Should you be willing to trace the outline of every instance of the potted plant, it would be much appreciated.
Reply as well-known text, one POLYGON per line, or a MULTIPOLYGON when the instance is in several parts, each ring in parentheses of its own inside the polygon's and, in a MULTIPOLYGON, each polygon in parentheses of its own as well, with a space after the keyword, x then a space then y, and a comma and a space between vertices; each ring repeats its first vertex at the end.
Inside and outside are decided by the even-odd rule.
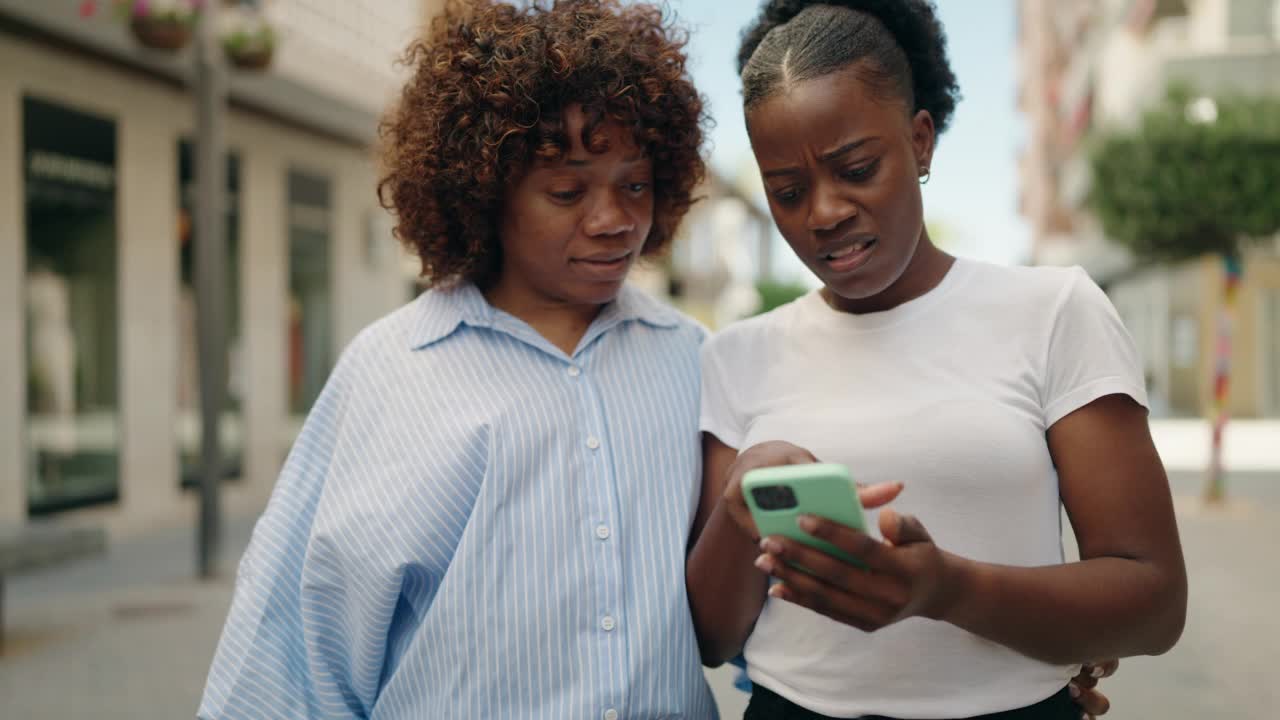
POLYGON ((196 21, 203 5, 202 0, 115 0, 116 12, 128 18, 131 31, 140 44, 149 48, 172 52, 181 49, 190 43, 196 21))
POLYGON ((262 70, 269 66, 274 54, 277 40, 275 29, 265 14, 260 3, 228 2, 219 17, 221 41, 228 62, 235 67, 247 70, 262 70))

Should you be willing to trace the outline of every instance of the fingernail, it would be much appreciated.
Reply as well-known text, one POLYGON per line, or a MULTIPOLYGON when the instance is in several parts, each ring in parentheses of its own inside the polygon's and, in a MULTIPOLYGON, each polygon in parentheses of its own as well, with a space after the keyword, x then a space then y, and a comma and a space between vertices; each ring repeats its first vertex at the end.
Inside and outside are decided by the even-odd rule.
POLYGON ((785 593, 785 589, 783 585, 779 583, 769 588, 768 595, 772 597, 782 599, 785 593))
POLYGON ((766 573, 772 573, 772 559, 767 555, 760 555, 755 560, 754 564, 757 568, 766 573))
POLYGON ((783 550, 783 546, 777 541, 771 538, 765 538, 761 540, 760 548, 763 552, 778 555, 782 554, 783 550))
POLYGON ((1072 698, 1079 698, 1081 694, 1080 688, 1074 683, 1069 685, 1069 693, 1072 698))
POLYGON ((1103 677, 1104 673, 1104 669, 1100 666, 1096 666, 1092 668, 1091 673, 1092 677, 1099 679, 1103 677))
POLYGON ((807 515, 801 515, 797 521, 799 527, 806 532, 812 532, 817 529, 818 523, 816 519, 807 515))

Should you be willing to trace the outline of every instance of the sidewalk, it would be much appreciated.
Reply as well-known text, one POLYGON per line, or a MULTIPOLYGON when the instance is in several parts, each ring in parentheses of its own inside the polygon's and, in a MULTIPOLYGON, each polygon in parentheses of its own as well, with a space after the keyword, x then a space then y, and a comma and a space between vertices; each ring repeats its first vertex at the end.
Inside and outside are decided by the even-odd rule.
POLYGON ((109 544, 107 557, 101 562, 85 562, 47 572, 14 578, 7 582, 6 651, 0 658, 0 718, 133 720, 193 717, 231 595, 234 564, 247 544, 253 518, 232 518, 225 530, 226 577, 206 584, 195 580, 195 532, 184 527, 132 533, 109 544))
MULTIPOLYGON (((193 717, 231 598, 235 563, 247 545, 255 517, 230 518, 225 529, 224 576, 211 582, 196 581, 194 575, 194 531, 183 527, 133 533, 110 545, 106 560, 77 564, 8 580, 6 652, 0 656, 0 719, 51 720, 90 718, 97 720, 138 720, 193 717)), ((726 718, 741 717, 748 697, 733 687, 733 671, 728 667, 707 672, 726 718)))

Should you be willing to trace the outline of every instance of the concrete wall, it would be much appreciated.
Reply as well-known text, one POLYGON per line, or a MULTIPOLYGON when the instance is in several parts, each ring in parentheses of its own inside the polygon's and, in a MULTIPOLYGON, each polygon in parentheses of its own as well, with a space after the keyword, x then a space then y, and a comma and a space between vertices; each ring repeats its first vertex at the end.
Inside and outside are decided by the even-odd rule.
POLYGON ((290 0, 269 5, 269 14, 274 16, 283 38, 273 72, 332 94, 376 113, 397 92, 405 76, 405 70, 394 62, 421 27, 423 17, 422 0, 290 0))
POLYGON ((1142 358, 1154 415, 1167 415, 1173 412, 1170 402, 1172 392, 1170 371, 1172 366, 1170 331, 1170 280, 1168 272, 1147 271, 1116 285, 1110 292, 1110 298, 1134 339, 1142 358))
MULTIPOLYGON (((185 521, 195 514, 194 498, 179 491, 175 425, 178 347, 177 143, 193 131, 193 103, 180 89, 107 64, 6 35, 0 45, 0 294, 0 465, 0 519, 22 519, 26 513, 23 432, 25 416, 23 275, 26 239, 23 218, 20 112, 24 93, 107 116, 117 125, 119 312, 120 353, 121 499, 117 505, 88 511, 123 529, 147 522, 185 521)), ((227 126, 228 145, 241 156, 241 310, 244 353, 245 478, 227 488, 228 505, 254 507, 268 494, 291 438, 287 410, 286 302, 288 277, 286 181, 290 167, 326 175, 332 183, 332 291, 335 352, 364 325, 406 300, 404 273, 389 237, 368 238, 369 218, 378 211, 374 191, 375 169, 369 149, 332 141, 257 115, 231 112, 227 126)))
POLYGON ((1212 332, 1212 327, 1206 328, 1203 317, 1204 277, 1204 262, 1194 262, 1167 270, 1170 292, 1170 319, 1171 365, 1169 370, 1170 380, 1171 403, 1178 415, 1201 416, 1205 409, 1202 388, 1207 369, 1203 364, 1205 333, 1212 332))
POLYGON ((1166 65, 1166 73, 1169 83, 1179 83, 1219 95, 1280 95, 1280 50, 1270 48, 1237 50, 1206 56, 1193 55, 1171 58, 1166 65))
POLYGON ((0 241, 0 353, 5 353, 0 362, 0 522, 18 521, 26 517, 25 467, 23 447, 23 433, 25 409, 25 382, 22 357, 9 348, 21 348, 24 341, 24 307, 23 280, 25 264, 25 235, 23 215, 22 163, 15 160, 21 156, 21 108, 17 90, 17 79, 4 60, 7 46, 0 43, 0 160, 0 241))

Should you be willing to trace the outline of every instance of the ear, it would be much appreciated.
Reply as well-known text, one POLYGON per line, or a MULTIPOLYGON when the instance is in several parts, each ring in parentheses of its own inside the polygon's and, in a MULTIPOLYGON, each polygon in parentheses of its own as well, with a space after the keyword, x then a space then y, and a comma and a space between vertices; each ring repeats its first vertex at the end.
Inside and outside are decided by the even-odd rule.
POLYGON ((917 168, 931 168, 936 138, 936 130, 932 116, 927 110, 919 110, 911 120, 911 138, 916 160, 917 168))

